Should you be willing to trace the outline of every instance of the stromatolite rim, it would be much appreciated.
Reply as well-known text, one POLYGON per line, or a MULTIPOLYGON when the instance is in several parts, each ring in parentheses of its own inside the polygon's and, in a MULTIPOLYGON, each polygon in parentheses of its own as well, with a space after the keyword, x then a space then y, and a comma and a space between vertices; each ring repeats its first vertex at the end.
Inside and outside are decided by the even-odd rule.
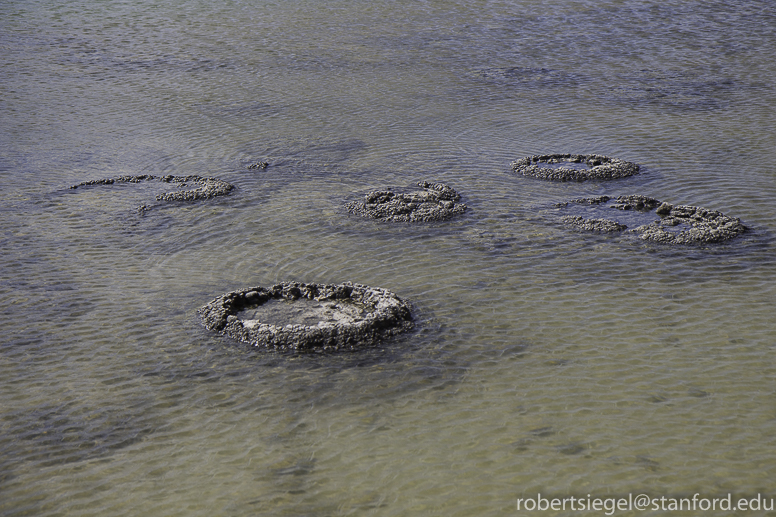
POLYGON ((460 202, 461 197, 459 193, 446 184, 422 181, 416 184, 421 190, 399 189, 388 189, 371 191, 365 194, 362 201, 353 201, 345 203, 345 207, 350 213, 377 220, 395 222, 427 222, 447 220, 466 211, 467 206, 460 202))
POLYGON ((614 198, 604 196, 576 199, 554 205, 558 209, 572 204, 595 205, 612 202, 608 208, 646 212, 654 210, 659 219, 629 230, 626 224, 610 219, 598 219, 567 215, 560 219, 565 224, 587 232, 612 233, 624 231, 638 235, 643 240, 665 244, 683 245, 688 244, 708 244, 728 241, 746 232, 747 228, 739 219, 728 216, 721 212, 700 207, 687 205, 675 205, 642 195, 624 195, 614 198), (682 224, 686 227, 678 231, 668 231, 668 229, 682 224))
POLYGON ((191 201, 208 199, 229 194, 235 188, 232 184, 216 178, 192 175, 186 176, 180 176, 168 175, 164 176, 144 175, 135 175, 87 181, 71 186, 70 189, 75 189, 83 187, 102 185, 110 185, 118 183, 137 183, 156 180, 166 183, 176 184, 180 187, 186 187, 190 184, 198 185, 194 189, 175 191, 156 195, 156 201, 191 201))
POLYGON ((197 310, 206 329, 218 332, 235 340, 256 346, 282 350, 300 350, 319 349, 328 350, 353 349, 376 343, 385 338, 413 328, 411 305, 388 290, 350 283, 336 284, 285 282, 269 287, 251 287, 230 292, 216 298, 197 310), (343 323, 319 322, 318 326, 300 325, 277 325, 257 322, 253 325, 246 325, 237 315, 241 310, 262 305, 272 299, 292 301, 302 299, 321 301, 348 301, 366 308, 365 314, 354 321, 343 323))
POLYGON ((592 154, 585 155, 575 154, 548 154, 529 156, 512 162, 511 167, 514 172, 527 176, 552 181, 584 181, 592 179, 599 179, 606 180, 626 177, 638 174, 640 168, 637 164, 623 160, 602 155, 592 154), (569 163, 585 163, 590 169, 583 170, 566 167, 541 167, 542 163, 548 164, 569 163))

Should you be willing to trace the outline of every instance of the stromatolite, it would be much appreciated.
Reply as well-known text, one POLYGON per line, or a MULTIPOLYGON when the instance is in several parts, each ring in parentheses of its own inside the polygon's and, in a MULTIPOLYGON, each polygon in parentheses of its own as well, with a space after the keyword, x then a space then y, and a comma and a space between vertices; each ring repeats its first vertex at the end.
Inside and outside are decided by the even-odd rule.
POLYGON ((209 199, 229 194, 235 187, 231 184, 219 179, 193 175, 187 176, 178 176, 168 175, 164 176, 142 175, 134 175, 88 181, 69 187, 75 189, 82 187, 101 185, 110 185, 120 183, 139 183, 145 181, 159 181, 173 185, 185 190, 179 190, 160 194, 156 196, 156 201, 189 201, 209 199))
POLYGON ((637 195, 627 195, 614 198, 603 196, 577 199, 557 204, 555 208, 565 208, 571 205, 578 205, 592 207, 610 202, 608 209, 637 212, 643 214, 642 219, 653 213, 659 217, 645 224, 639 224, 630 230, 622 220, 618 221, 621 216, 611 215, 611 218, 602 218, 584 217, 580 215, 566 215, 561 218, 561 222, 578 229, 597 232, 610 232, 626 231, 637 235, 644 240, 668 244, 706 244, 726 241, 744 233, 747 229, 738 218, 729 217, 721 212, 700 207, 687 205, 672 205, 647 196, 637 195))
POLYGON ((413 319, 410 305, 388 290, 356 284, 325 284, 287 282, 268 287, 251 287, 223 294, 198 310, 205 327, 241 342, 272 349, 304 350, 309 349, 337 350, 363 347, 412 328, 413 319))
POLYGON ((591 154, 587 155, 573 154, 549 154, 547 155, 535 155, 526 157, 511 163, 511 167, 514 172, 527 176, 552 181, 584 181, 592 179, 601 179, 606 180, 620 178, 634 175, 639 172, 639 165, 623 160, 602 155, 591 154), (576 164, 576 166, 566 166, 562 164, 576 164))
POLYGON ((460 202, 460 195, 452 188, 445 184, 423 181, 416 184, 423 190, 399 189, 391 189, 371 191, 364 196, 363 201, 352 201, 345 204, 346 209, 351 213, 378 220, 397 222, 425 222, 445 220, 465 212, 467 206, 460 202))

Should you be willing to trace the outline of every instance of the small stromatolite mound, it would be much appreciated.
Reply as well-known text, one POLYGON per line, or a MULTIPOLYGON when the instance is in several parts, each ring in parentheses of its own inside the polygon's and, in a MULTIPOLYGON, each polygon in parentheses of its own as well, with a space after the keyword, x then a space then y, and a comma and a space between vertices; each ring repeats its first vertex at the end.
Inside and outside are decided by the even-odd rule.
POLYGON ((363 201, 354 201, 346 203, 345 207, 351 213, 379 220, 397 222, 425 222, 446 220, 466 211, 466 205, 460 202, 460 195, 452 188, 444 184, 422 181, 417 184, 422 190, 407 190, 403 192, 392 189, 373 191, 366 194, 363 201))
POLYGON ((566 224, 577 228, 586 231, 605 233, 618 232, 626 229, 627 226, 618 222, 606 219, 586 219, 581 216, 565 216, 560 219, 566 224))
POLYGON ((156 195, 156 201, 191 201, 208 199, 229 194, 235 187, 231 184, 219 179, 196 176, 178 176, 168 175, 164 176, 142 175, 126 176, 88 181, 70 187, 70 189, 76 189, 80 187, 99 185, 110 185, 120 183, 139 183, 145 181, 159 181, 174 185, 181 189, 186 189, 156 195))
POLYGON ((220 296, 198 310, 205 327, 244 343, 278 350, 305 350, 320 349, 327 350, 354 349, 365 346, 412 328, 413 320, 410 305, 388 290, 356 284, 312 284, 285 282, 268 288, 252 287, 231 292, 220 296))
MULTIPOLYGON (((580 230, 609 233, 623 231, 635 234, 644 240, 666 244, 706 244, 726 241, 744 233, 747 229, 739 219, 730 217, 718 211, 710 210, 701 207, 682 205, 675 206, 650 197, 638 195, 612 197, 604 196, 578 199, 556 204, 555 208, 565 208, 571 205, 580 205, 588 216, 599 206, 611 201, 606 209, 613 209, 633 212, 626 218, 634 228, 630 230, 624 221, 625 215, 612 215, 612 219, 607 218, 587 217, 580 215, 567 215, 560 218, 563 223, 580 230), (660 218, 650 220, 653 212, 660 218)), ((600 214, 603 210, 599 208, 595 213, 600 214)))
POLYGON ((594 179, 608 180, 631 176, 639 173, 639 165, 634 163, 601 155, 555 154, 535 155, 526 157, 511 163, 512 170, 525 176, 554 181, 575 181, 579 182, 594 179))

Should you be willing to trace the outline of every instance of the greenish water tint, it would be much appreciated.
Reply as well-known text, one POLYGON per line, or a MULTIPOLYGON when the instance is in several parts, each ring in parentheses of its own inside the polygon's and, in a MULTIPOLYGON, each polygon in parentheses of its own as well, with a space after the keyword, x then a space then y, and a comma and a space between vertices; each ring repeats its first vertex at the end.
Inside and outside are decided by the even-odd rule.
POLYGON ((659 497, 742 495, 776 497, 776 259, 772 239, 776 212, 772 151, 776 148, 776 17, 769 2, 623 1, 226 2, 13 2, 0 12, 0 193, 0 326, 0 515, 513 515, 517 497, 649 494, 659 497), (418 329, 376 348, 341 355, 268 353, 236 344, 201 328, 195 309, 226 291, 289 280, 324 283, 354 282, 388 289, 414 303, 418 329), (675 204, 703 206, 741 219, 752 231, 737 240, 712 247, 668 248, 618 237, 575 233, 558 223, 557 203, 575 198, 639 193, 675 204), (342 204, 363 191, 424 181, 445 183, 461 193, 468 212, 450 221, 423 225, 384 224, 348 215, 342 204), (531 154, 568 153, 610 155, 640 164, 641 174, 612 182, 550 183, 511 174, 509 162, 531 154), (140 174, 217 177, 237 186, 231 196, 188 204, 155 203, 155 185, 117 185, 68 190, 83 181, 140 174), (260 160, 267 169, 246 169, 260 160))

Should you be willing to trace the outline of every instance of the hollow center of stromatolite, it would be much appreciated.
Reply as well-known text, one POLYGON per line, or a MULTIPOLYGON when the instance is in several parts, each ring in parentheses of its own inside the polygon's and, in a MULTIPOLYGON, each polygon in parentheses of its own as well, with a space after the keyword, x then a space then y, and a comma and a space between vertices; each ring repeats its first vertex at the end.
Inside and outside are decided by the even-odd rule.
POLYGON ((567 169, 580 170, 588 170, 591 168, 585 162, 579 162, 561 161, 556 163, 538 162, 536 165, 543 168, 554 169, 563 168, 567 169))
POLYGON ((294 325, 316 326, 327 324, 350 324, 364 319, 368 312, 364 305, 348 300, 330 300, 318 301, 301 298, 296 300, 272 299, 258 306, 250 307, 239 312, 236 316, 243 321, 244 326, 251 328, 261 324, 266 324, 279 326, 294 325))

